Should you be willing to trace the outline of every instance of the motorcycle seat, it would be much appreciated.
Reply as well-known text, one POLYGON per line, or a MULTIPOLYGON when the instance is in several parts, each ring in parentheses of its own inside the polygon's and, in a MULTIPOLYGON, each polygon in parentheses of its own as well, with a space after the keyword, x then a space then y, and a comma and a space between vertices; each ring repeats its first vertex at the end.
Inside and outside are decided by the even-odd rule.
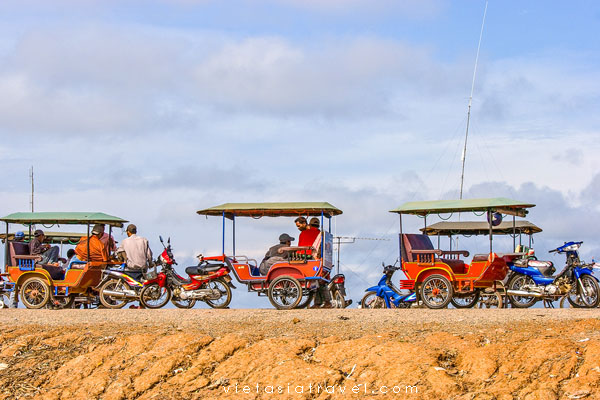
POLYGON ((223 267, 224 267, 224 264, 220 263, 222 264, 212 264, 196 266, 191 266, 186 268, 185 272, 189 275, 206 275, 212 272, 213 272, 217 271, 223 267))
POLYGON ((555 272, 555 268, 553 267, 553 263, 550 261, 528 260, 527 265, 540 271, 544 276, 549 277, 555 272))

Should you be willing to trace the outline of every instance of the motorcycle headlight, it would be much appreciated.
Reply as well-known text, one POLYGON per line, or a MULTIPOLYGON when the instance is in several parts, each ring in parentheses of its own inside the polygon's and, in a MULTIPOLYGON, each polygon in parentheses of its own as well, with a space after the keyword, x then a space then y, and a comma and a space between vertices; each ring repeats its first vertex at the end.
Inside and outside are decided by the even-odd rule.
POLYGON ((578 244, 573 244, 569 246, 568 246, 563 249, 565 251, 575 251, 579 249, 580 247, 580 245, 578 244))

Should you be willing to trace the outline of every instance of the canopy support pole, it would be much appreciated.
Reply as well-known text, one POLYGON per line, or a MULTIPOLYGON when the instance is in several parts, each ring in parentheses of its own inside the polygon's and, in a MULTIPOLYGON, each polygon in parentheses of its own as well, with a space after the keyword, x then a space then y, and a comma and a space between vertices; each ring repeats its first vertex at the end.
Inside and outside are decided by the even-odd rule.
POLYGON ((402 265, 402 236, 403 232, 402 221, 402 214, 399 214, 399 263, 401 267, 402 265))
POLYGON ((223 257, 225 254, 225 238, 226 222, 225 211, 223 211, 222 216, 223 216, 222 229, 222 251, 223 257))
POLYGON ((86 261, 90 261, 90 225, 88 222, 87 227, 87 257, 86 261))
POLYGON ((487 213, 488 215, 489 232, 490 250, 490 255, 493 251, 493 247, 492 243, 493 239, 492 222, 492 210, 490 209, 489 208, 487 213))
POLYGON ((233 224, 232 230, 233 252, 233 256, 235 259, 236 251, 235 234, 236 230, 235 223, 235 215, 234 213, 232 218, 233 224))
POLYGON ((5 249, 5 266, 4 273, 6 273, 8 272, 9 254, 9 245, 8 241, 9 229, 9 224, 10 223, 6 222, 6 230, 5 249))
POLYGON ((516 226, 515 215, 512 216, 513 222, 513 252, 515 248, 516 250, 516 226))

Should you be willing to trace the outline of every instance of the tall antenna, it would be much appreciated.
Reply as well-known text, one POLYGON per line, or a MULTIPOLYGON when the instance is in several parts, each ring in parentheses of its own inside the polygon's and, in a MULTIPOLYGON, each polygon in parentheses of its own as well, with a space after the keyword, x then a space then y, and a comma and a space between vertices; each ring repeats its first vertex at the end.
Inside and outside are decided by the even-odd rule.
POLYGON ((31 166, 30 171, 31 192, 31 197, 30 201, 31 211, 33 214, 34 210, 34 170, 33 166, 31 166))
POLYGON ((461 172, 460 195, 460 199, 464 198, 463 197, 464 173, 466 157, 467 144, 469 128, 471 108, 474 89, 475 80, 477 68, 480 49, 484 27, 488 4, 488 1, 486 1, 480 35, 477 51, 474 70, 470 95, 468 105, 468 110, 466 130, 463 152, 462 153, 462 168, 461 172))

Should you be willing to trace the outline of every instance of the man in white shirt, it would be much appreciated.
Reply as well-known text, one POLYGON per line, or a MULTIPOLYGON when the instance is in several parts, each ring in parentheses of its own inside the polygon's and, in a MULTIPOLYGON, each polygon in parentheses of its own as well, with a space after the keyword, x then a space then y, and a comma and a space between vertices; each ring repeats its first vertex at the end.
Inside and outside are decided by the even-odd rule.
POLYGON ((149 247, 147 239, 137 235, 137 228, 133 223, 127 226, 126 231, 128 238, 124 239, 117 250, 117 253, 123 252, 126 254, 127 274, 138 281, 142 280, 142 271, 152 264, 152 253, 149 247))

